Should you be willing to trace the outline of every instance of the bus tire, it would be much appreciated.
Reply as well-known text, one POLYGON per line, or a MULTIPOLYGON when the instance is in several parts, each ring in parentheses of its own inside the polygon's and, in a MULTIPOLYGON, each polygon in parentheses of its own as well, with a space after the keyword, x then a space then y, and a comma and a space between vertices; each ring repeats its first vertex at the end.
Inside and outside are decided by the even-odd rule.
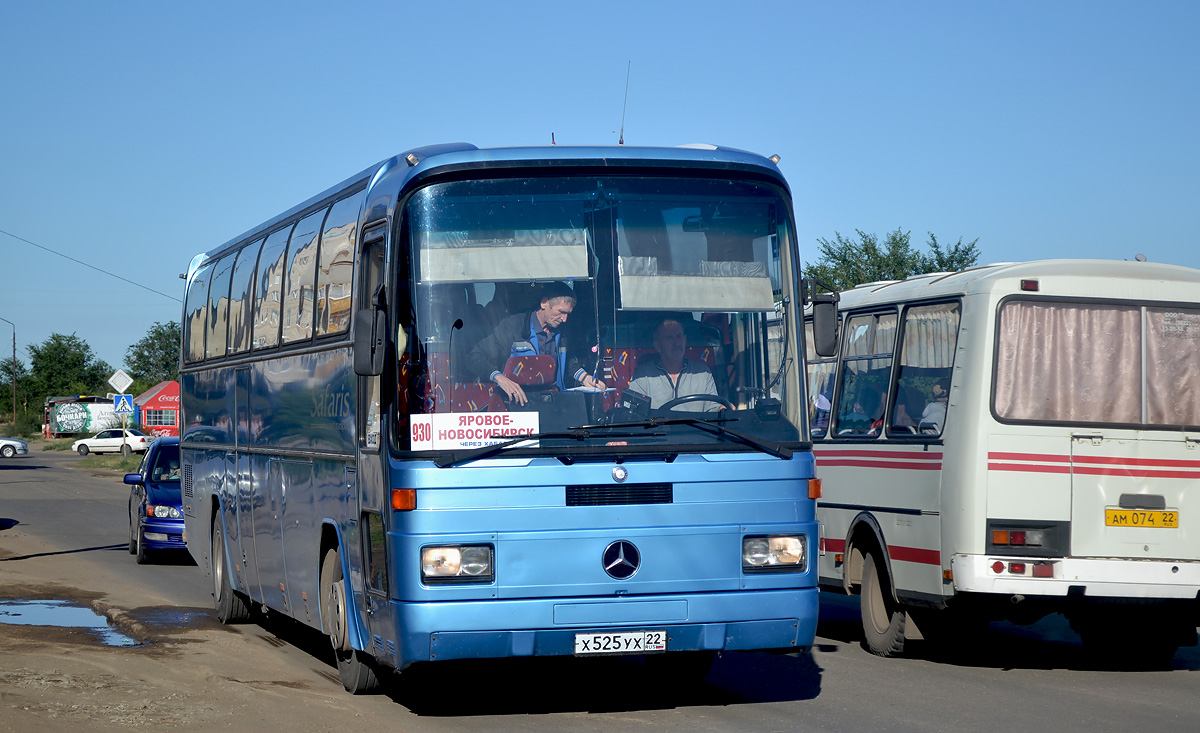
POLYGON ((217 618, 221 623, 226 624, 245 622, 250 619, 250 610, 246 599, 232 588, 228 578, 228 566, 226 561, 225 544, 220 518, 215 518, 212 527, 211 567, 214 584, 214 602, 217 618))
POLYGON ((329 638, 336 660, 340 679, 345 689, 352 694, 365 694, 377 691, 380 685, 373 661, 364 653, 352 647, 349 637, 349 600, 346 596, 340 551, 334 547, 325 554, 320 571, 321 584, 320 607, 323 630, 329 638))
POLYGON ((862 582, 860 592, 860 604, 865 645, 870 652, 879 656, 889 657, 898 655, 904 651, 906 614, 903 608, 892 599, 890 591, 882 579, 883 574, 878 566, 872 553, 866 553, 863 562, 862 582))

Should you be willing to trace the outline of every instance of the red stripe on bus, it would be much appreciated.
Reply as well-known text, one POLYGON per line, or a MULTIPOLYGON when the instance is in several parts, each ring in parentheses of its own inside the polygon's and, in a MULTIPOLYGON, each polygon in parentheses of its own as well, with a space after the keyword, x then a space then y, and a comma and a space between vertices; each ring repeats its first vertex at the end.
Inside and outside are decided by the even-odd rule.
POLYGON ((1094 456, 1081 456, 1074 459, 1076 463, 1086 463, 1116 465, 1147 466, 1153 466, 1179 468, 1191 468, 1200 469, 1200 461, 1171 459, 1129 458, 1094 456))
MULTIPOLYGON (((940 552, 936 550, 899 546, 892 546, 888 548, 889 557, 893 560, 897 561, 936 565, 940 566, 941 562, 940 552)), ((825 538, 823 542, 823 550, 830 552, 844 552, 846 545, 846 540, 842 539, 825 538)))
POLYGON ((1200 469, 1200 461, 1190 460, 1120 457, 1098 456, 1079 456, 1073 457, 1065 455, 997 452, 989 452, 988 460, 1068 463, 1081 464, 1093 464, 1123 466, 1135 466, 1164 467, 1184 469, 1200 469))
POLYGON ((901 460, 940 460, 944 457, 942 452, 910 451, 855 450, 851 449, 826 449, 814 446, 817 454, 823 457, 830 457, 881 458, 901 460))
POLYGON ((1083 475, 1097 475, 1118 476, 1142 478, 1167 478, 1200 479, 1200 471, 1174 471, 1125 468, 1104 468, 1075 465, 1074 469, 1075 473, 1083 475))
POLYGON ((915 563, 936 565, 941 566, 941 561, 940 552, 926 549, 896 546, 889 546, 889 555, 892 560, 915 563))
POLYGON ((846 467, 879 468, 884 469, 931 471, 939 471, 943 468, 941 463, 921 463, 890 461, 880 461, 848 459, 840 459, 828 460, 824 458, 817 458, 817 468, 846 467))
POLYGON ((833 552, 840 552, 844 551, 846 544, 846 539, 833 539, 827 538, 822 540, 823 544, 822 550, 833 552))

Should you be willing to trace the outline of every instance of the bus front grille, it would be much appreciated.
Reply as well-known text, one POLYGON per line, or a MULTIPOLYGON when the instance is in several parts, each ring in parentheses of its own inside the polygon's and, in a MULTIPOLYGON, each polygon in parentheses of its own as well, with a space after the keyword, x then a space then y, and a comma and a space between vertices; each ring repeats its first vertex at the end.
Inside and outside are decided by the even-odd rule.
POLYGON ((566 506, 636 505, 641 504, 669 504, 673 502, 673 485, 669 483, 655 483, 653 484, 619 485, 589 486, 579 485, 566 486, 566 506))

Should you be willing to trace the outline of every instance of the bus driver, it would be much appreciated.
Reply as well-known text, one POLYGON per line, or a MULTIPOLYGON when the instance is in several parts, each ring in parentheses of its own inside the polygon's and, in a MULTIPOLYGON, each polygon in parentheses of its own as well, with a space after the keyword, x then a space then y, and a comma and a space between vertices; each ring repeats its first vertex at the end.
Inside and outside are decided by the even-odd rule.
MULTIPOLYGON (((697 394, 717 395, 715 380, 706 365, 686 359, 685 354, 687 344, 682 322, 672 317, 662 320, 655 329, 653 343, 658 353, 658 358, 639 362, 628 388, 651 399, 651 409, 659 409, 664 404, 682 396, 697 394)), ((697 412, 715 412, 721 407, 719 402, 705 400, 678 405, 678 410, 697 412)))
MULTIPOLYGON (((575 307, 576 299, 573 290, 562 282, 552 282, 543 289, 539 307, 531 312, 514 314, 502 319, 491 333, 478 342, 467 357, 468 368, 480 378, 494 382, 508 398, 520 405, 526 405, 528 398, 521 386, 503 373, 505 365, 509 357, 536 355, 556 356, 555 383, 559 390, 565 390, 564 378, 568 367, 566 344, 562 343, 560 329, 575 307)), ((604 390, 605 384, 591 375, 575 360, 571 360, 572 376, 575 382, 589 388, 604 390)))

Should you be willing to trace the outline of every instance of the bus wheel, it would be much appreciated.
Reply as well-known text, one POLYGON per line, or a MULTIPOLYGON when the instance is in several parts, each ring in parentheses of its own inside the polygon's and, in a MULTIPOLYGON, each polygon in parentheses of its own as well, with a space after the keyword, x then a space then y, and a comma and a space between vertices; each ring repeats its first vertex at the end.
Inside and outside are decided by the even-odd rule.
POLYGON ((336 548, 328 551, 323 560, 320 574, 321 582, 320 608, 323 629, 329 638, 336 658, 340 678, 345 689, 352 694, 362 694, 376 691, 380 685, 372 660, 364 653, 352 647, 349 637, 349 601, 346 596, 340 553, 336 548))
POLYGON ((245 599, 231 587, 227 575, 228 569, 226 561, 224 536, 220 519, 216 518, 213 523, 211 535, 212 539, 211 560, 216 614, 220 622, 226 624, 243 622, 248 620, 250 616, 249 608, 245 599))
POLYGON ((883 657, 896 656, 904 651, 906 613, 890 596, 881 579, 881 573, 872 554, 868 553, 864 558, 862 582, 860 592, 860 604, 865 643, 870 652, 883 657))

